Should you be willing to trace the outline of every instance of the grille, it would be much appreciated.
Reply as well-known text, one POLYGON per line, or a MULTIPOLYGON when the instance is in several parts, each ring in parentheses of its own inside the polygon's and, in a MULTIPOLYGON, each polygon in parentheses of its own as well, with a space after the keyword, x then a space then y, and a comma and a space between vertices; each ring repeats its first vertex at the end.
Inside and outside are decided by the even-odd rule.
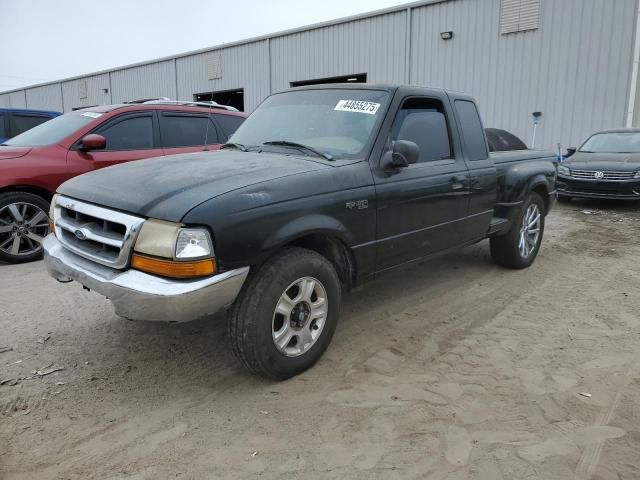
POLYGON ((104 265, 119 269, 125 268, 128 264, 133 244, 145 219, 79 201, 66 197, 58 196, 54 208, 54 220, 56 236, 65 247, 79 255, 104 265))
POLYGON ((634 178, 636 172, 623 172, 601 171, 581 170, 577 170, 571 169, 570 172, 571 176, 575 178, 585 179, 602 180, 629 180, 634 178), (599 178, 595 177, 598 172, 602 173, 603 177, 599 178))

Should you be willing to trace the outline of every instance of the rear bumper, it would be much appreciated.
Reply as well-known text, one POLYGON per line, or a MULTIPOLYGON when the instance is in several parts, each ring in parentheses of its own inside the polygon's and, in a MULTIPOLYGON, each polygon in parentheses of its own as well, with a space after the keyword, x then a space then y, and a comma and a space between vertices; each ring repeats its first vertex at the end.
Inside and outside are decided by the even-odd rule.
POLYGON ((118 315, 134 320, 174 322, 185 322, 213 314, 232 304, 239 293, 249 271, 249 266, 205 278, 193 280, 178 280, 159 277, 131 269, 127 270, 117 270, 97 264, 65 249, 52 233, 43 242, 45 264, 50 276, 62 282, 76 281, 108 298, 113 304, 118 315))
POLYGON ((557 181, 556 187, 559 195, 577 198, 598 198, 611 199, 634 200, 640 200, 640 180, 614 181, 584 180, 559 175, 557 181))

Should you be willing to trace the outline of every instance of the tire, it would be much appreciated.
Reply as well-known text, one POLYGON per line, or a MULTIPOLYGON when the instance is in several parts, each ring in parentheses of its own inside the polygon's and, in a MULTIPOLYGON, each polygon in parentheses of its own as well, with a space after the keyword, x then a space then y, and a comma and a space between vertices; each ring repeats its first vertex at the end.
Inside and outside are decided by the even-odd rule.
POLYGON ((572 197, 564 195, 558 195, 557 200, 561 203, 570 203, 572 199, 572 197))
POLYGON ((296 247, 286 249, 265 263, 250 277, 230 311, 228 320, 229 336, 234 354, 249 370, 261 376, 275 380, 283 380, 294 376, 310 368, 322 355, 330 343, 336 327, 341 305, 341 284, 335 269, 327 259, 314 251, 296 247), (325 313, 320 315, 322 308, 323 297, 325 313), (281 345, 276 345, 276 336, 281 345))
POLYGON ((0 261, 17 264, 34 261, 42 258, 43 251, 41 243, 43 238, 49 233, 48 212, 49 208, 49 202, 38 195, 24 192, 9 192, 0 195, 0 261))
POLYGON ((497 264, 507 268, 518 269, 522 269, 530 266, 536 258, 543 238, 545 217, 546 213, 544 203, 540 195, 536 193, 531 193, 524 203, 522 210, 507 234, 490 239, 490 249, 493 261, 497 264), (522 231, 525 219, 528 217, 530 222, 537 217, 537 223, 525 233, 525 238, 526 244, 523 251, 521 240, 522 231), (532 212, 537 212, 534 216, 530 216, 532 212), (538 232, 537 236, 534 235, 536 228, 538 232))

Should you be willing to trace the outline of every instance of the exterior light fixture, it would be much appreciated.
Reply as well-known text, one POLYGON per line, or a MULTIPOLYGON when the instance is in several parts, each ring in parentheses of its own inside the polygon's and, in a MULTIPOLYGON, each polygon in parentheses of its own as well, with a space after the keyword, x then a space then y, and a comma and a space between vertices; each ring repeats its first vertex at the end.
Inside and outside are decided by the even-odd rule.
POLYGON ((440 35, 443 40, 451 40, 453 37, 453 31, 444 31, 446 32, 441 32, 440 35))

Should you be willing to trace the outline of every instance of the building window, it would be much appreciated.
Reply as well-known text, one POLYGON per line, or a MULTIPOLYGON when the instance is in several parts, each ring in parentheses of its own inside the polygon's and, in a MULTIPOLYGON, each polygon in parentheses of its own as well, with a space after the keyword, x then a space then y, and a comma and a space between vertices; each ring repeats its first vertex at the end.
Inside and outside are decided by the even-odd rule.
POLYGON ((501 11, 500 24, 501 34, 506 34, 538 29, 540 17, 540 6, 541 0, 501 0, 501 11))

